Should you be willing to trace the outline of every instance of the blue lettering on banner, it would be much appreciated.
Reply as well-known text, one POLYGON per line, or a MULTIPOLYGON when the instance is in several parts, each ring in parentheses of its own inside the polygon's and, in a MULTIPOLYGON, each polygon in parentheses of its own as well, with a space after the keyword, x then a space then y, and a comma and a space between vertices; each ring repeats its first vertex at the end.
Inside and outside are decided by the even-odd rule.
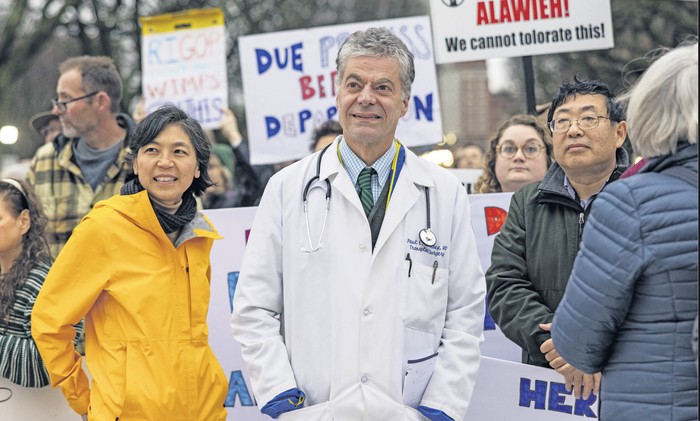
POLYGON ((319 39, 320 60, 320 64, 322 68, 327 68, 331 64, 335 65, 335 56, 337 55, 336 51, 331 54, 331 49, 338 49, 343 43, 349 34, 346 32, 342 32, 334 36, 324 36, 319 39))
POLYGON ((416 59, 423 60, 427 60, 431 58, 431 45, 421 33, 425 28, 420 24, 414 25, 413 31, 423 49, 419 49, 413 41, 409 33, 409 29, 406 25, 402 25, 399 30, 399 31, 407 46, 413 53, 416 59))
POLYGON ((175 53, 174 42, 176 42, 176 38, 174 35, 170 35, 163 38, 162 40, 168 47, 161 45, 161 40, 149 40, 147 43, 147 59, 149 64, 154 64, 158 65, 178 63, 175 57, 175 53), (165 51, 167 59, 162 60, 160 53, 165 51))
POLYGON ((226 407, 235 407, 236 396, 238 396, 241 406, 255 406, 257 404, 251 395, 247 387, 242 374, 241 370, 231 371, 228 393, 224 405, 226 407))
POLYGON ((590 418, 598 418, 591 408, 591 407, 597 400, 597 395, 591 394, 588 399, 576 399, 574 406, 574 410, 573 415, 584 416, 590 418))
POLYGON ((531 390, 531 380, 526 378, 520 378, 520 387, 519 406, 529 408, 531 403, 534 402, 534 409, 541 410, 545 410, 545 401, 547 404, 547 410, 579 416, 591 418, 597 418, 591 407, 597 400, 597 396, 592 394, 586 399, 580 398, 575 400, 574 405, 567 405, 564 403, 567 395, 572 395, 572 391, 567 391, 565 385, 559 382, 548 382, 540 380, 535 380, 535 388, 531 390), (546 398, 549 391, 549 399, 546 398))
POLYGON ((326 115, 328 120, 332 119, 337 113, 337 107, 335 106, 331 106, 333 107, 329 107, 326 111, 326 115))
POLYGON ((428 121, 433 121, 433 94, 431 93, 426 96, 425 100, 425 104, 416 96, 413 97, 415 109, 415 116, 416 120, 420 120, 421 118, 420 114, 423 113, 425 117, 428 121))
POLYGON ((279 121, 277 118, 270 116, 265 116, 265 121, 267 136, 268 139, 273 137, 279 133, 281 126, 279 121))
POLYGON ((495 330, 495 322, 492 317, 488 311, 488 298, 485 298, 485 309, 484 326, 484 330, 495 330))
POLYGON ((520 378, 520 393, 519 406, 524 407, 529 407, 531 402, 535 401, 535 409, 545 410, 545 405, 547 389, 547 382, 539 380, 535 381, 535 390, 530 390, 530 379, 524 378, 520 378))
POLYGON ((237 284, 240 274, 239 270, 234 272, 228 272, 228 285, 230 304, 231 313, 233 313, 233 301, 237 284))
POLYGON ((310 119, 312 116, 312 114, 310 110, 302 110, 299 114, 299 120, 300 132, 303 133, 306 131, 306 121, 310 119))
POLYGON ((282 132, 289 137, 293 137, 310 131, 314 128, 309 126, 307 122, 313 117, 316 123, 332 119, 337 113, 337 107, 334 105, 329 107, 325 111, 321 110, 317 111, 315 116, 310 109, 304 109, 295 113, 291 113, 285 114, 279 117, 271 116, 264 116, 267 140, 269 140, 282 132), (320 112, 321 116, 318 115, 320 112))
POLYGON ((567 391, 565 385, 561 383, 557 383, 551 382, 550 386, 548 404, 548 409, 552 411, 560 412, 570 414, 572 413, 573 409, 571 405, 565 405, 564 403, 566 396, 564 395, 571 395, 572 391, 567 391))
POLYGON ((256 58, 258 73, 261 75, 269 70, 275 62, 279 69, 285 69, 291 61, 291 68, 299 72, 303 72, 303 66, 301 52, 304 43, 297 43, 285 48, 282 51, 278 48, 274 48, 274 61, 273 58, 273 54, 264 49, 260 48, 255 49, 256 58))

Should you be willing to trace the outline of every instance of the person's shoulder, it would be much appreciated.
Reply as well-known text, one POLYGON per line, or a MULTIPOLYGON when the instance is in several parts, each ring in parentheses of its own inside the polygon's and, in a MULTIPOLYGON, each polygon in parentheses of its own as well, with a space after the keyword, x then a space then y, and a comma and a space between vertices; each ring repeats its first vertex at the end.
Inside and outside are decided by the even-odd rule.
POLYGON ((29 276, 34 276, 45 277, 50 269, 52 264, 52 261, 48 259, 37 259, 32 265, 29 272, 29 276))
POLYGON ((40 146, 35 152, 34 159, 40 159, 54 156, 56 153, 56 148, 54 142, 50 142, 40 146))
POLYGON ((521 187, 513 193, 513 199, 522 202, 535 202, 539 196, 540 190, 540 186, 543 181, 535 181, 525 185, 521 187))
POLYGON ((24 285, 25 289, 29 289, 33 290, 38 293, 43 284, 44 281, 47 276, 49 271, 51 267, 52 262, 48 260, 37 260, 31 267, 24 285))

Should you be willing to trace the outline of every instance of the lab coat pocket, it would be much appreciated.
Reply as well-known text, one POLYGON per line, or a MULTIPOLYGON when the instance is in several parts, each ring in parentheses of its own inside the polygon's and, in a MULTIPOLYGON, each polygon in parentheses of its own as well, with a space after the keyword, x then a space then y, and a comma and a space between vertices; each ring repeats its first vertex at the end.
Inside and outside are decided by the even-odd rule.
POLYGON ((327 402, 322 403, 287 412, 279 415, 278 420, 281 421, 332 421, 333 419, 330 409, 330 403, 327 402))
POLYGON ((415 262, 406 261, 402 271, 400 291, 401 295, 401 301, 399 307, 399 314, 405 327, 431 333, 441 333, 444 324, 448 295, 448 269, 438 267, 438 261, 432 267, 415 262))

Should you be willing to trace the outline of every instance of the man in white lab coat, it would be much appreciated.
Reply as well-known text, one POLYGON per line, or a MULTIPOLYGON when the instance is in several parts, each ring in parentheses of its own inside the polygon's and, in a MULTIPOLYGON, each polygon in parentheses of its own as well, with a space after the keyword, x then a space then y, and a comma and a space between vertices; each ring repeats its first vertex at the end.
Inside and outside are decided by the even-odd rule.
POLYGON ((234 300, 232 329, 248 368, 254 393, 263 413, 284 421, 376 421, 462 421, 473 391, 479 365, 484 313, 485 283, 474 240, 466 190, 449 172, 419 158, 393 137, 400 118, 406 113, 415 72, 412 54, 400 39, 385 29, 373 28, 350 35, 337 54, 337 109, 343 132, 327 149, 287 167, 272 177, 263 195, 249 239, 234 300))

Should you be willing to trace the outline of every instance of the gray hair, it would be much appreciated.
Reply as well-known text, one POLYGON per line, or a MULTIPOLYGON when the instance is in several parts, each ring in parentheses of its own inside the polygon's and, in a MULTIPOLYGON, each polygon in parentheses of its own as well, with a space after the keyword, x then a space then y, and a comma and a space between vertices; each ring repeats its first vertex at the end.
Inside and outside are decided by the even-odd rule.
MULTIPOLYGON (((122 98, 123 87, 120 75, 112 59, 106 56, 81 56, 68 58, 59 65, 60 74, 64 74, 68 71, 76 69, 81 73, 81 89, 87 94, 97 91, 103 91, 110 97, 110 109, 112 113, 118 113, 120 102, 122 98)), ((92 101, 89 97, 87 100, 92 101)))
POLYGON ((400 75, 402 87, 402 99, 405 100, 409 99, 411 95, 411 86, 415 78, 415 74, 414 55, 399 38, 386 28, 370 28, 363 31, 356 31, 347 38, 339 50, 336 60, 336 64, 338 72, 338 76, 335 81, 336 91, 339 90, 341 80, 343 79, 345 68, 347 61, 351 58, 362 56, 377 57, 387 57, 395 59, 398 63, 400 67, 400 75))
POLYGON ((675 153, 679 141, 686 141, 692 144, 697 143, 698 117, 698 45, 696 41, 691 44, 682 45, 662 56, 651 65, 624 99, 628 101, 627 118, 631 143, 635 151, 645 157, 652 157, 675 153))

